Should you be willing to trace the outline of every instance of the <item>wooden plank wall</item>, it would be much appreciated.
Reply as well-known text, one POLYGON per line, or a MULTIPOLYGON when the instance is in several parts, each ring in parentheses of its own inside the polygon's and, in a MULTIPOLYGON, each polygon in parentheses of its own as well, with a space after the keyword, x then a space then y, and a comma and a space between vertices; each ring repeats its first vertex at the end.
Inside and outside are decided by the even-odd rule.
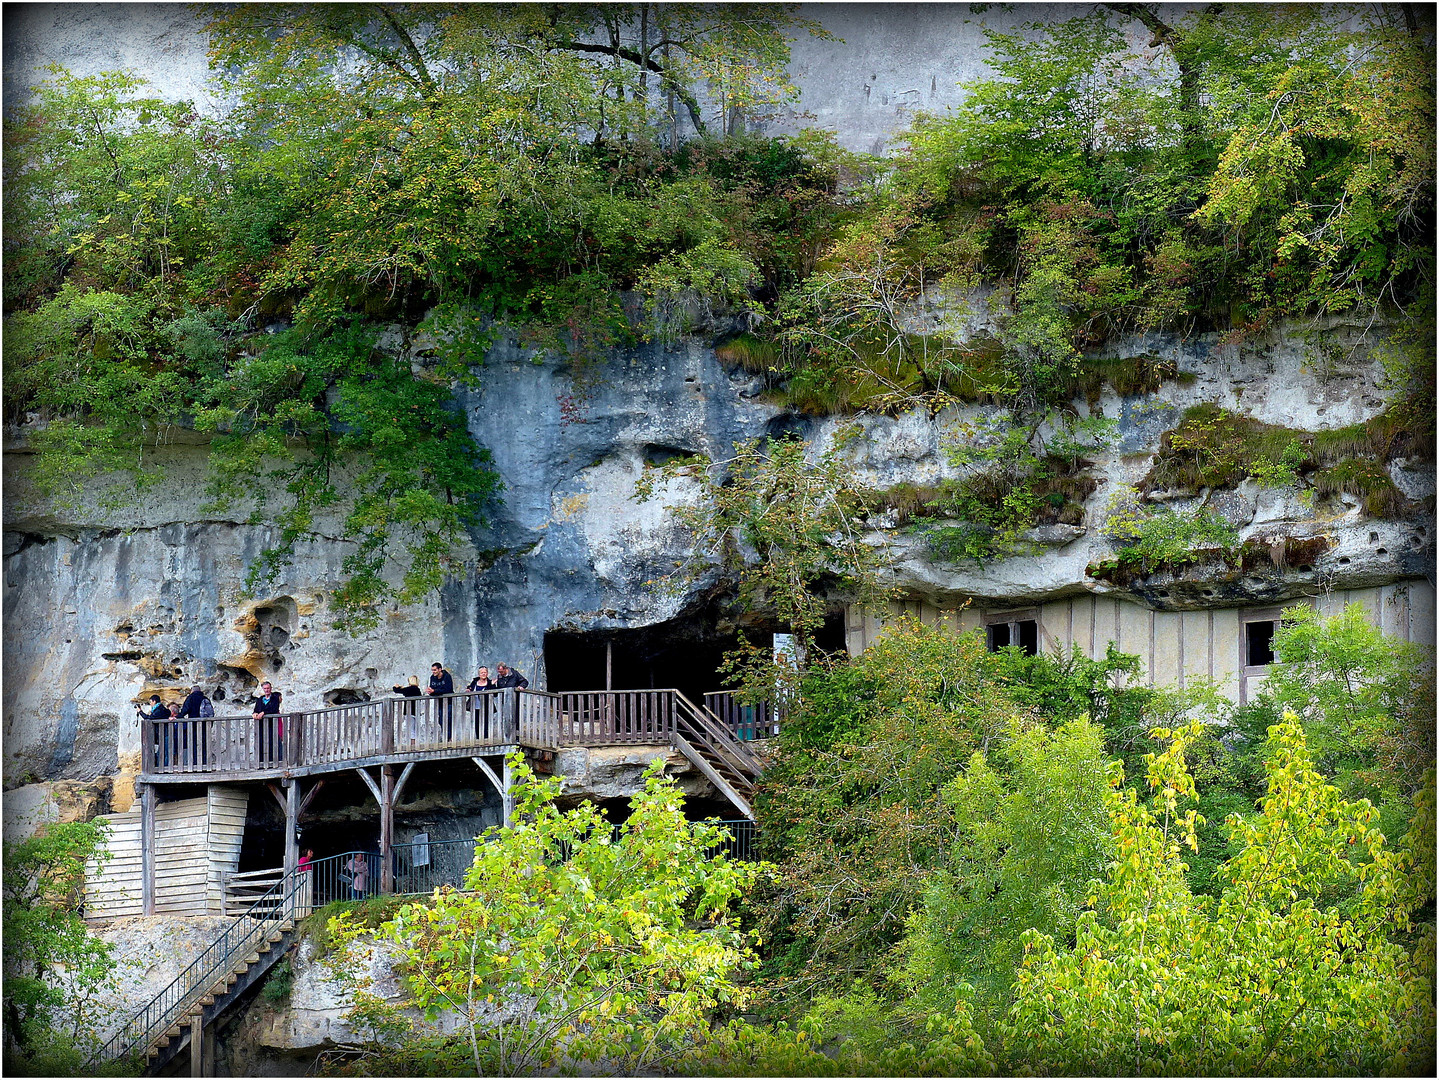
MULTIPOLYGON (((220 912, 220 873, 237 870, 248 799, 246 791, 236 787, 212 785, 204 797, 161 803, 155 809, 155 910, 157 914, 200 915, 220 912)), ((86 885, 86 916, 94 920, 141 915, 141 879, 140 810, 105 816, 111 827, 109 849, 112 854, 102 867, 88 867, 86 885)))
POLYGON ((247 812, 248 792, 241 787, 211 784, 207 792, 208 814, 209 873, 206 892, 207 910, 213 914, 221 914, 222 874, 237 872, 247 812))
MULTIPOLYGON (((1119 596, 1089 594, 1047 602, 1037 607, 1041 646, 1047 652, 1075 647, 1092 659, 1101 658, 1111 640, 1123 652, 1137 654, 1141 660, 1141 680, 1150 685, 1186 685, 1198 679, 1212 679, 1221 692, 1238 701, 1241 694, 1241 636, 1245 614, 1262 608, 1218 608, 1188 612, 1156 611, 1119 596)), ((1308 599, 1326 616, 1337 614, 1348 603, 1361 603, 1371 621, 1390 636, 1431 646, 1435 645, 1435 589, 1426 579, 1413 579, 1379 587, 1336 591, 1308 599)), ((875 641, 887 623, 905 614, 928 625, 941 623, 962 632, 979 629, 986 617, 1015 607, 939 606, 921 600, 894 601, 881 612, 846 610, 846 640, 850 655, 856 655, 875 641)))
POLYGON ((110 824, 108 846, 111 856, 98 867, 93 861, 87 865, 85 912, 88 919, 108 919, 141 914, 141 813, 137 810, 97 818, 110 824))
POLYGON ((209 848, 208 799, 202 797, 158 804, 155 811, 155 909, 157 914, 199 915, 208 913, 209 848))

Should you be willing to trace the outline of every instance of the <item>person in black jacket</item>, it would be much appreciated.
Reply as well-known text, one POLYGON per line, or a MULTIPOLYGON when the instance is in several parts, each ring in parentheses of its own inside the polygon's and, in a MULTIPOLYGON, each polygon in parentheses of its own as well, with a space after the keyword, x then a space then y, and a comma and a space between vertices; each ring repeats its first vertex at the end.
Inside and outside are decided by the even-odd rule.
MULTIPOLYGON (((151 730, 158 737, 153 744, 156 768, 170 764, 170 733, 168 724, 163 724, 151 730)), ((158 695, 152 695, 148 704, 136 703, 137 714, 140 720, 155 720, 168 719, 170 713, 158 695)), ((144 725, 142 723, 142 743, 146 737, 144 725)))
MULTIPOLYGON (((406 727, 410 743, 416 743, 418 733, 417 706, 415 702, 411 701, 401 705, 401 715, 405 717, 407 722, 406 727)), ((419 686, 418 676, 411 675, 406 685, 395 684, 392 688, 393 692, 407 699, 419 698, 422 692, 419 686)))
POLYGON ((517 689, 526 689, 529 685, 527 679, 517 671, 512 670, 506 663, 500 661, 497 665, 498 676, 495 682, 495 687, 502 689, 512 688, 517 689))
MULTIPOLYGON (((437 697, 454 694, 453 676, 438 661, 432 664, 427 694, 437 697)), ((450 741, 452 734, 451 701, 447 700, 439 704, 439 717, 446 730, 445 740, 450 741)))
POLYGON ((283 738, 283 720, 280 715, 282 695, 272 689, 271 683, 267 681, 260 685, 261 694, 256 700, 252 715, 256 724, 258 760, 264 762, 284 759, 283 738))
MULTIPOLYGON (((179 717, 183 719, 199 719, 201 715, 201 706, 207 699, 202 687, 197 684, 193 685, 180 710, 179 717)), ((209 725, 205 724, 191 725, 194 735, 190 748, 192 752, 191 763, 197 765, 207 759, 208 729, 209 725)))

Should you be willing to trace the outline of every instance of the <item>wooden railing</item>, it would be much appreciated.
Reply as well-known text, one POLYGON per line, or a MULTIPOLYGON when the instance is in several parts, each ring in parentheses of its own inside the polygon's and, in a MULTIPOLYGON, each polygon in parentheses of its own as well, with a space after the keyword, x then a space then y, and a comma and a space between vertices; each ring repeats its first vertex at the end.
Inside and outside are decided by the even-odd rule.
POLYGON ((474 749, 518 743, 517 713, 537 729, 533 709, 518 708, 513 690, 436 697, 394 698, 256 718, 250 716, 142 721, 143 748, 148 772, 168 774, 265 771, 361 760, 373 757, 449 748, 474 749))
POLYGON ((734 691, 716 691, 706 693, 703 699, 705 707, 740 741, 749 741, 776 736, 783 718, 783 710, 770 702, 763 702, 753 705, 740 704, 734 691))
POLYGON ((659 689, 554 693, 532 690, 508 690, 458 694, 439 697, 393 698, 266 717, 243 716, 142 722, 146 772, 160 774, 250 773, 347 763, 448 750, 477 750, 506 745, 555 750, 564 745, 669 744, 673 732, 682 731, 739 774, 757 775, 758 766, 731 723, 688 701, 678 690, 659 689))

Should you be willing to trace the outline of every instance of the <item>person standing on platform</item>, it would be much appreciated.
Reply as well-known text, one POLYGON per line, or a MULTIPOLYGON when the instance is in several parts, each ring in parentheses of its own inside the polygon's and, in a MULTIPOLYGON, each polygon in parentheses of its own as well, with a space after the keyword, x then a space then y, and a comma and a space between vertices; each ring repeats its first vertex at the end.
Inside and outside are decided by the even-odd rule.
POLYGON ((257 758, 261 768, 267 763, 279 762, 284 759, 283 736, 283 721, 280 715, 282 696, 279 692, 274 691, 270 682, 265 680, 260 687, 261 694, 256 700, 253 712, 257 735, 257 758))
MULTIPOLYGON (((411 701, 403 704, 401 708, 401 715, 405 717, 407 721, 409 743, 414 744, 417 740, 417 704, 411 701)), ((411 675, 406 685, 394 685, 391 691, 405 698, 417 698, 421 696, 418 676, 411 675)))
MULTIPOLYGON (((437 697, 443 697, 454 693, 453 677, 438 661, 432 664, 427 694, 437 697)), ((451 741, 452 735, 451 700, 439 702, 437 715, 445 728, 445 741, 451 741)))
POLYGON ((502 689, 512 688, 517 689, 526 689, 529 685, 528 680, 520 673, 512 669, 504 662, 498 662, 497 667, 498 676, 495 682, 495 688, 502 689))
MULTIPOLYGON (((508 689, 519 690, 526 689, 529 685, 527 679, 517 671, 513 670, 504 662, 498 662, 496 666, 498 676, 495 682, 496 689, 508 689)), ((512 723, 518 725, 519 713, 518 695, 506 695, 513 699, 511 714, 512 723)))
MULTIPOLYGON (((168 724, 161 724, 151 730, 155 739, 152 744, 154 751, 154 768, 170 765, 170 734, 168 724)), ((145 726, 142 721, 168 719, 169 712, 158 695, 152 694, 148 705, 136 703, 137 714, 142 722, 142 742, 144 737, 145 726)))
POLYGON ((343 869, 350 877, 351 899, 358 901, 365 898, 368 887, 369 864, 367 856, 356 851, 344 865, 343 869))
POLYGON ((296 918, 303 918, 311 912, 313 905, 313 875, 310 871, 314 860, 314 853, 312 848, 307 847, 302 850, 298 859, 296 869, 299 875, 296 885, 296 918))
POLYGON ((476 676, 467 686, 467 690, 474 695, 466 705, 473 711, 475 736, 477 740, 487 737, 490 728, 489 704, 483 696, 484 692, 497 689, 487 666, 480 666, 476 676))
MULTIPOLYGON (((203 707, 209 700, 202 687, 197 683, 191 689, 180 710, 180 718, 197 720, 205 716, 206 712, 203 707)), ((207 753, 208 739, 208 725, 202 724, 189 725, 192 732, 190 763, 197 766, 205 763, 208 759, 207 753)), ((208 714, 213 717, 213 707, 208 714)))

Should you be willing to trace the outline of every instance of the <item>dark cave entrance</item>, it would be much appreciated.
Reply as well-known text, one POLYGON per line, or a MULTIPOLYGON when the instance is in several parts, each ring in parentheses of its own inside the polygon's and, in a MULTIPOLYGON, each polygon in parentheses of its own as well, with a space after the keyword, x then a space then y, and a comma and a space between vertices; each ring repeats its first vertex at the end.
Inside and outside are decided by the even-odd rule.
MULTIPOLYGON (((710 610, 647 627, 578 631, 553 630, 546 633, 544 642, 547 689, 553 692, 676 688, 698 705, 706 694, 723 688, 719 670, 725 653, 739 644, 739 633, 731 620, 722 621, 710 610), (607 665, 611 678, 607 685, 607 665)), ((826 651, 844 650, 844 615, 837 613, 828 617, 823 628, 816 635, 816 647, 826 651)), ((770 645, 776 627, 760 624, 745 628, 745 637, 753 644, 770 645)))

